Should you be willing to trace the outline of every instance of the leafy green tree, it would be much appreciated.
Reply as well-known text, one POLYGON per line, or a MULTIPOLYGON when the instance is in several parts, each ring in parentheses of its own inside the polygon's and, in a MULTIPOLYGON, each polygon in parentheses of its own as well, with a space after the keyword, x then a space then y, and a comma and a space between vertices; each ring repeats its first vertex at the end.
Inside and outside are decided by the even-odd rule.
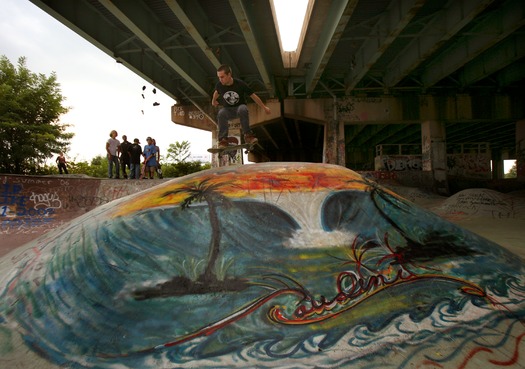
POLYGON ((190 151, 190 144, 188 141, 184 141, 180 142, 176 141, 174 144, 170 144, 167 150, 168 153, 166 159, 175 163, 182 163, 186 161, 190 156, 191 152, 190 151))
POLYGON ((190 162, 170 163, 162 166, 163 174, 164 178, 172 178, 179 177, 211 168, 211 163, 202 163, 199 161, 192 161, 190 162))
POLYGON ((505 173, 504 178, 517 178, 517 168, 516 161, 512 167, 511 167, 507 173, 505 173))
POLYGON ((16 68, 6 56, 0 56, 0 144, 4 153, 0 157, 0 172, 23 174, 33 174, 38 172, 40 167, 45 166, 45 160, 62 151, 66 153, 70 140, 75 134, 65 132, 69 125, 59 123, 59 117, 70 109, 62 105, 65 99, 62 95, 57 78, 54 72, 48 77, 43 74, 32 73, 26 66, 26 61, 24 57, 19 58, 16 68))
POLYGON ((74 160, 68 162, 68 170, 70 174, 81 174, 86 175, 92 177, 103 178, 107 178, 108 166, 108 162, 106 158, 100 155, 98 155, 92 159, 90 163, 86 161, 80 161, 74 160))

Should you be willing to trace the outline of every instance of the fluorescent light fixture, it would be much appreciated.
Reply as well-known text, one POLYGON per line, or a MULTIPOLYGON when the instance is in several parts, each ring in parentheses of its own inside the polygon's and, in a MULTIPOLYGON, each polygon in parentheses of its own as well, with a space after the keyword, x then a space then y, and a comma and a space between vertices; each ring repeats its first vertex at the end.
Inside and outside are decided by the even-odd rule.
POLYGON ((280 45, 284 65, 289 68, 296 67, 298 59, 302 46, 311 12, 313 7, 314 0, 270 0, 272 10, 280 45))

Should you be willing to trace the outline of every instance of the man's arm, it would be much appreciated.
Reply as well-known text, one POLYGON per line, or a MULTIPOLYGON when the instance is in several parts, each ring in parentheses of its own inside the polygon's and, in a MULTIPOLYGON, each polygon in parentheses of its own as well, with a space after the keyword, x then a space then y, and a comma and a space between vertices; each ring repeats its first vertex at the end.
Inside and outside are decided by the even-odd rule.
POLYGON ((250 96, 254 102, 264 110, 265 110, 266 114, 270 114, 271 112, 270 108, 266 106, 258 96, 256 93, 254 93, 250 95, 250 96))
POLYGON ((106 149, 108 157, 108 158, 112 158, 110 157, 112 156, 109 150, 110 145, 108 140, 106 143, 106 149))
POLYGON ((213 94, 212 101, 213 102, 211 102, 213 106, 218 106, 219 104, 219 102, 217 100, 219 96, 219 94, 216 89, 213 94))

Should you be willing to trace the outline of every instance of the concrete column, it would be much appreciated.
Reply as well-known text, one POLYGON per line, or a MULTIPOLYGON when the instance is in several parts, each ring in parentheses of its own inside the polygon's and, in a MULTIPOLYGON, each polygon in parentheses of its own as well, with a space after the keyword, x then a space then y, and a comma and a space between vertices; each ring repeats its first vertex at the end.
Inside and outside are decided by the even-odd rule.
POLYGON ((501 150, 497 149, 499 150, 491 150, 492 170, 492 179, 500 179, 504 178, 504 156, 501 150))
POLYGON ((343 122, 335 119, 331 119, 325 126, 324 138, 323 157, 323 163, 331 164, 335 164, 345 166, 346 162, 345 153, 344 124, 343 122))
POLYGON ((338 138, 337 142, 338 150, 337 160, 337 164, 341 166, 345 166, 346 164, 346 155, 345 134, 345 128, 344 123, 342 120, 338 122, 338 138))
POLYGON ((448 195, 449 191, 447 177, 447 162, 446 151, 445 128, 444 124, 433 120, 422 122, 422 170, 432 172, 433 176, 433 183, 434 191, 442 195, 448 195))
POLYGON ((338 134, 337 125, 337 120, 331 118, 325 125, 324 137, 323 152, 323 163, 332 164, 336 164, 337 160, 337 138, 338 134))
POLYGON ((517 179, 525 182, 525 120, 521 120, 516 122, 516 157, 517 179))
MULTIPOLYGON (((211 130, 212 134, 212 141, 210 147, 216 147, 218 139, 218 128, 211 130)), ((216 154, 211 154, 211 164, 212 168, 216 168, 220 166, 219 163, 220 165, 218 158, 216 154)))

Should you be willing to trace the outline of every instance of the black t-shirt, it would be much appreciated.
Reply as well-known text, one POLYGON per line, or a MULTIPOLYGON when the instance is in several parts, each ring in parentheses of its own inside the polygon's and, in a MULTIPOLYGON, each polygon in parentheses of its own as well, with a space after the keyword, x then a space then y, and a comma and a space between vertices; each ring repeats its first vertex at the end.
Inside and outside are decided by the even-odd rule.
POLYGON ((141 162, 141 158, 143 151, 142 153, 142 148, 139 144, 133 143, 128 149, 129 154, 130 152, 131 159, 131 163, 134 164, 140 164, 141 162))
POLYGON ((222 105, 226 107, 236 107, 242 104, 246 104, 246 98, 254 93, 252 89, 243 81, 235 78, 233 78, 233 84, 229 86, 225 86, 218 82, 215 88, 219 95, 218 101, 222 105))
POLYGON ((122 162, 127 163, 131 162, 130 161, 130 158, 128 153, 129 149, 132 144, 128 141, 125 141, 120 144, 121 156, 120 158, 122 162))

